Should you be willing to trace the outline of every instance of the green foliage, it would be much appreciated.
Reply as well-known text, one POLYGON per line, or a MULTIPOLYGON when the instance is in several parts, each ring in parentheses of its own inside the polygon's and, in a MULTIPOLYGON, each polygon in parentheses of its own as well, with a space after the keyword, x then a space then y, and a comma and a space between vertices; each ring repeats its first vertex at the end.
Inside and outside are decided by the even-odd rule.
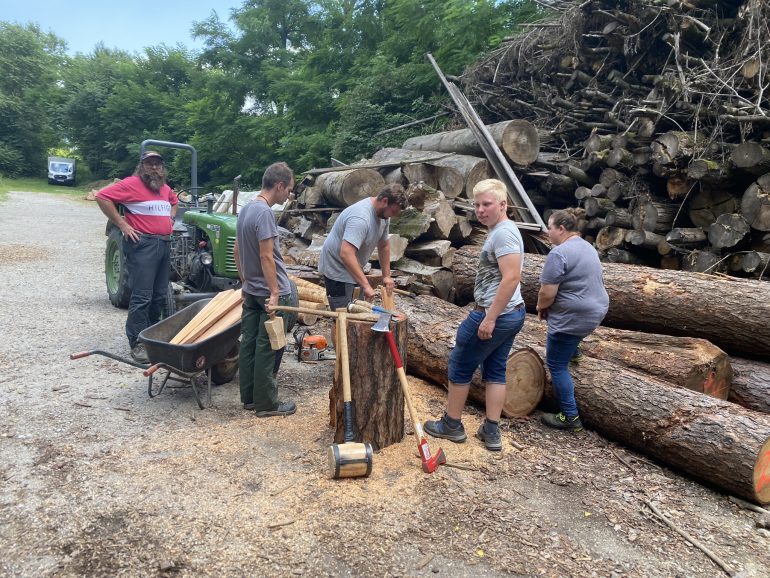
MULTIPOLYGON (((331 155, 346 161, 357 160, 384 146, 399 146, 407 136, 439 127, 428 124, 376 137, 378 131, 440 112, 448 99, 424 53, 431 52, 447 74, 460 74, 467 65, 514 30, 517 22, 531 19, 539 10, 534 2, 523 0, 246 0, 232 12, 229 27, 215 14, 193 26, 193 34, 205 42, 201 54, 191 54, 182 47, 153 46, 137 56, 98 45, 92 53, 64 59, 59 41, 34 29, 0 25, 0 160, 0 171, 19 173, 18 165, 31 166, 30 159, 63 142, 83 160, 78 172, 88 168, 96 178, 127 176, 136 165, 140 143, 147 138, 190 143, 198 150, 199 184, 226 186, 240 173, 244 187, 258 187, 265 167, 278 159, 288 162, 297 172, 328 164, 331 155)), ((164 150, 174 186, 189 186, 189 154, 164 150)))

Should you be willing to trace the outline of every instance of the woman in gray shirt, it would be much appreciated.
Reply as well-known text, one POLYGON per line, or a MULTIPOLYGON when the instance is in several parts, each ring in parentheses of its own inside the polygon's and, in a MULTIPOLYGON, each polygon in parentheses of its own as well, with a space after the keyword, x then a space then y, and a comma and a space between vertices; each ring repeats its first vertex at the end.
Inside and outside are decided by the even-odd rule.
POLYGON ((569 361, 576 353, 581 340, 592 332, 602 321, 608 310, 609 299, 603 283, 601 263, 594 247, 581 238, 577 228, 579 208, 555 211, 548 220, 548 236, 555 246, 548 255, 541 274, 537 306, 538 318, 547 320, 548 326, 546 352, 546 363, 549 369, 554 390, 559 402, 561 411, 556 414, 544 414, 541 421, 546 425, 564 430, 581 431, 582 426, 574 395, 574 384, 568 369, 569 361))

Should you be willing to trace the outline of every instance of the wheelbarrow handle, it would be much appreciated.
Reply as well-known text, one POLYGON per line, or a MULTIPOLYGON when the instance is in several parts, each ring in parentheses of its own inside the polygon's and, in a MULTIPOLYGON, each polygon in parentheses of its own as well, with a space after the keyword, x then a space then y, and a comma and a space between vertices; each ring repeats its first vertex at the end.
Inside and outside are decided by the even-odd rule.
POLYGON ((143 370, 143 374, 145 377, 149 377, 159 370, 162 366, 164 364, 158 363, 151 366, 144 371, 143 370))
POLYGON ((72 360, 75 360, 83 358, 92 355, 93 351, 81 351, 83 352, 74 353, 70 354, 69 358, 72 360))

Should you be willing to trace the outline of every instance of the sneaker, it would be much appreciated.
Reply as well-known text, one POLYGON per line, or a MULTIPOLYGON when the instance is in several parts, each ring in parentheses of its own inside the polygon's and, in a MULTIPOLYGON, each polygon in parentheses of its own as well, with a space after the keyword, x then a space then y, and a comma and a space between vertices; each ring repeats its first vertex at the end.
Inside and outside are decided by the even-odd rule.
POLYGON ((501 451, 502 447, 501 434, 499 428, 495 428, 493 432, 488 431, 486 428, 486 422, 483 421, 476 434, 477 438, 484 442, 486 449, 490 451, 501 451))
POLYGON ((569 417, 562 412, 554 414, 546 413, 541 417, 541 421, 543 424, 553 428, 572 431, 583 431, 583 426, 579 416, 569 417))
POLYGON ((440 420, 432 421, 426 421, 423 425, 424 431, 433 437, 446 439, 456 443, 461 443, 466 441, 467 437, 464 427, 461 422, 458 427, 454 428, 448 424, 444 415, 440 420))
POLYGON ((142 343, 140 343, 131 348, 131 356, 137 363, 141 363, 145 364, 150 362, 147 354, 145 345, 142 343))
POLYGON ((294 414, 296 411, 296 404, 293 402, 279 402, 276 408, 272 410, 268 410, 256 411, 256 417, 262 417, 285 416, 294 414))

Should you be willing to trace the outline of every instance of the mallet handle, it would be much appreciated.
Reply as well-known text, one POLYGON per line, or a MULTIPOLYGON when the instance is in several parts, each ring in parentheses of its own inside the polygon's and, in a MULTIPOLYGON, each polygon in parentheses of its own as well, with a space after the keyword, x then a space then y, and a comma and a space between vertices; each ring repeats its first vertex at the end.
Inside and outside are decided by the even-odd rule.
POLYGON ((353 423, 352 398, 350 381, 349 360, 349 355, 347 333, 347 324, 348 314, 343 310, 338 312, 337 324, 338 336, 338 342, 337 346, 340 356, 340 366, 343 389, 343 402, 344 438, 346 443, 354 441, 353 423))

